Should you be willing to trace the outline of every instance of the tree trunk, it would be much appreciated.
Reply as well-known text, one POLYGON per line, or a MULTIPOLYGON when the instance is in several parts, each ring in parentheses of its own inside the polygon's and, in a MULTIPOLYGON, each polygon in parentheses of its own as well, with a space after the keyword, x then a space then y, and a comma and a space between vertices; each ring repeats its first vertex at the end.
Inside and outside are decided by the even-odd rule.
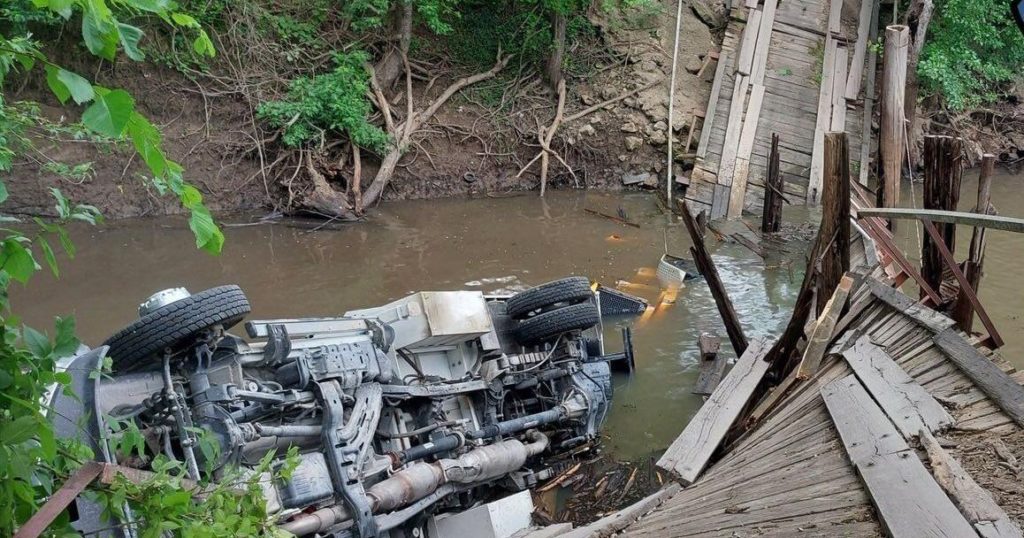
POLYGON ((548 59, 545 72, 549 83, 552 90, 557 91, 559 83, 562 79, 562 68, 566 42, 566 16, 556 10, 552 15, 552 26, 553 40, 552 49, 548 59))
POLYGON ((411 0, 404 0, 394 4, 392 9, 394 22, 394 36, 397 40, 396 44, 388 49, 375 67, 376 74, 378 83, 382 89, 387 90, 398 80, 403 71, 403 56, 408 54, 411 38, 413 7, 411 0))
POLYGON ((932 16, 933 8, 932 0, 913 0, 907 15, 907 25, 910 29, 912 45, 908 51, 905 102, 905 117, 908 135, 909 160, 908 165, 912 171, 920 159, 918 147, 914 140, 916 113, 919 86, 917 72, 917 68, 924 45, 927 31, 932 16))

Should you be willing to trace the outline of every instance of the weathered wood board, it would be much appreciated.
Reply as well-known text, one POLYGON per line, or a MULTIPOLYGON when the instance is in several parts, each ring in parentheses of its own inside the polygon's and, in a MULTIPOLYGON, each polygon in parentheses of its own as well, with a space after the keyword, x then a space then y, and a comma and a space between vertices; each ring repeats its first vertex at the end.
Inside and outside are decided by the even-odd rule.
POLYGON ((934 336, 934 342, 960 369, 970 379, 1004 412, 1018 424, 1024 426, 1024 388, 994 363, 966 341, 955 328, 950 327, 934 336))
POLYGON ((870 495, 888 535, 897 538, 918 538, 923 536, 950 537, 974 537, 975 531, 935 481, 913 451, 908 446, 899 432, 873 400, 853 374, 832 382, 822 388, 821 393, 845 449, 870 495))
POLYGON ((708 463, 713 453, 723 440, 728 430, 749 400, 754 390, 767 371, 770 364, 763 360, 771 345, 761 338, 750 342, 744 353, 701 408, 656 464, 659 468, 676 474, 685 485, 695 482, 708 463))
POLYGON ((906 439, 918 436, 921 430, 936 433, 953 425, 954 420, 941 404, 910 376, 881 348, 875 345, 868 336, 864 335, 860 337, 852 347, 843 352, 843 356, 854 371, 859 380, 906 439))

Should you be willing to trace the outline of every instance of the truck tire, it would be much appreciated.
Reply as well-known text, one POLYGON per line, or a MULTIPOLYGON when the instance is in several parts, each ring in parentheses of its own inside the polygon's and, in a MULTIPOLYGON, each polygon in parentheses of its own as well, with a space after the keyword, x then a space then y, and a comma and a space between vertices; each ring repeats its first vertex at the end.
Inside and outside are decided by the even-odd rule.
POLYGON ((543 284, 519 293, 506 300, 507 314, 514 319, 525 319, 530 313, 560 304, 571 305, 585 301, 593 296, 589 280, 584 277, 570 277, 543 284))
POLYGON ((520 321, 515 331, 516 340, 523 345, 533 345, 553 338, 565 332, 576 330, 584 330, 594 326, 600 321, 600 314, 595 304, 588 302, 566 306, 542 313, 524 320, 520 321))
POLYGON ((153 357, 159 351, 169 347, 173 348, 199 333, 217 325, 229 328, 243 319, 251 310, 248 300, 242 290, 237 285, 225 285, 206 290, 163 306, 140 318, 106 340, 103 345, 110 346, 107 355, 111 358, 114 371, 136 370, 160 362, 153 357))

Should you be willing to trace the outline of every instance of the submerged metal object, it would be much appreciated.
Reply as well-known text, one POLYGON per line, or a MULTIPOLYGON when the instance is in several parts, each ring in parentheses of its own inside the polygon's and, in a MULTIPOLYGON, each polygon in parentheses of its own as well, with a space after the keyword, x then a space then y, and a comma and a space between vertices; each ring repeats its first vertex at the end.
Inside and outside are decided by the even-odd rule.
MULTIPOLYGON (((154 440, 149 449, 168 458, 183 461, 196 479, 201 469, 254 466, 268 451, 284 454, 289 446, 300 448, 298 467, 287 481, 275 484, 268 473, 264 489, 269 511, 276 514, 282 528, 300 536, 315 533, 354 537, 401 535, 426 528, 426 518, 413 516, 455 511, 531 486, 554 471, 546 459, 596 441, 611 402, 610 362, 623 354, 604 355, 599 327, 586 325, 574 313, 599 309, 596 295, 572 305, 552 304, 545 313, 567 308, 547 337, 525 346, 517 340, 519 323, 537 324, 535 318, 516 320, 504 313, 505 298, 487 297, 478 292, 420 292, 379 307, 353 311, 337 318, 252 320, 245 324, 249 342, 220 330, 203 330, 189 336, 185 347, 163 348, 147 361, 162 368, 117 371, 102 383, 86 384, 96 415, 134 422, 143 435, 154 440), (192 447, 197 443, 196 428, 219 447, 214 462, 192 447)), ((139 308, 142 316, 190 295, 182 287, 154 294, 139 308)), ((79 512, 93 514, 76 523, 80 531, 117 536, 116 526, 80 506, 79 512)), ((117 457, 108 446, 95 447, 108 463, 117 457)), ((72 365, 71 372, 92 371, 72 365)), ((65 395, 61 404, 75 403, 65 395)), ((103 444, 108 436, 94 435, 103 444)))

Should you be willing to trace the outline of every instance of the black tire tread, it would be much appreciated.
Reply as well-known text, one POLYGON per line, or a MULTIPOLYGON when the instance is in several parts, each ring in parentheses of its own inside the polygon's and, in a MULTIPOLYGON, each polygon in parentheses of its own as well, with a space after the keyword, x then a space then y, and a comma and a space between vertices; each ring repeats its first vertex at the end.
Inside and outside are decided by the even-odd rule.
POLYGON ((597 324, 600 319, 600 313, 594 303, 587 302, 568 306, 542 313, 520 322, 515 331, 516 340, 524 345, 532 345, 566 332, 576 330, 585 330, 597 324))
POLYGON ((164 306, 137 320, 106 340, 103 345, 110 346, 107 355, 111 357, 113 369, 125 369, 167 347, 172 347, 190 336, 216 325, 222 325, 227 329, 242 320, 252 309, 243 291, 236 284, 212 288, 164 306))
POLYGON ((576 304, 588 299, 593 296, 589 280, 585 277, 568 277, 537 286, 519 293, 508 299, 506 305, 508 315, 515 319, 521 319, 526 317, 528 313, 558 303, 576 304))

